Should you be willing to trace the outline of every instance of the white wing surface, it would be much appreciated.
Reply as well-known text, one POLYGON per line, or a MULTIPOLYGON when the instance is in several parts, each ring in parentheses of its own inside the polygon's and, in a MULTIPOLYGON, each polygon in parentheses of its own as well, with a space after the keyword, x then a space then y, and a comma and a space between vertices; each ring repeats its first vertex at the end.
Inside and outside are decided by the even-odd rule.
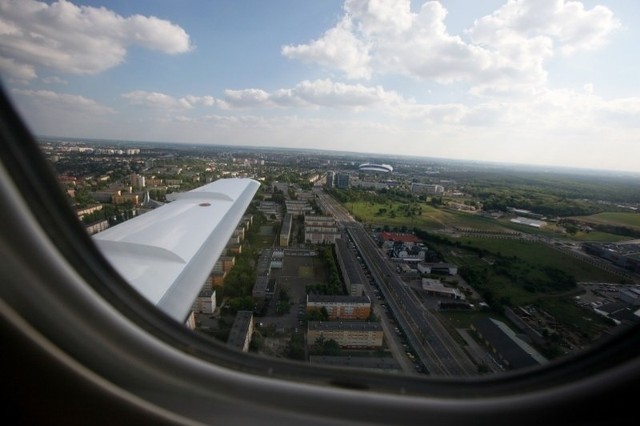
POLYGON ((105 256, 125 279, 145 297, 175 319, 183 322, 188 316, 194 301, 216 262, 222 253, 260 185, 255 179, 233 179, 222 179, 185 193, 179 194, 174 201, 94 235, 94 241, 105 256))

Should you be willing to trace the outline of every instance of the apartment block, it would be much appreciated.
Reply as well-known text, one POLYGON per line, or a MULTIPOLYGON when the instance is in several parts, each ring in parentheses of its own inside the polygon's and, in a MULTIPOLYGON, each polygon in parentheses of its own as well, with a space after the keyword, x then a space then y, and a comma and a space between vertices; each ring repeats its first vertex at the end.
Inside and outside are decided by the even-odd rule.
POLYGON ((321 337, 327 340, 331 339, 336 341, 340 347, 349 348, 378 348, 382 347, 384 334, 381 324, 377 322, 365 322, 359 321, 343 322, 329 321, 325 322, 321 321, 310 321, 308 324, 307 339, 308 345, 312 345, 321 337))
POLYGON ((371 309, 371 299, 367 296, 350 296, 328 295, 315 295, 311 294, 307 296, 306 312, 310 312, 314 310, 319 310, 323 308, 327 310, 330 320, 364 320, 370 317, 371 309))

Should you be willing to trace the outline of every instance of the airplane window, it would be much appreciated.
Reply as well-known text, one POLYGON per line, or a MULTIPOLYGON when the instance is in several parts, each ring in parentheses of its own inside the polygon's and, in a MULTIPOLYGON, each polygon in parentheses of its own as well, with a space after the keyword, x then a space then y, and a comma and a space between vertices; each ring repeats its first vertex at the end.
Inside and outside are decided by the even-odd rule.
MULTIPOLYGON (((167 421, 179 403, 156 394, 146 380, 156 366, 184 360, 184 381, 166 372, 154 378, 159 388, 179 389, 206 400, 215 392, 203 384, 218 367, 266 380, 275 379, 338 389, 342 397, 370 392, 397 397, 496 398, 539 392, 551 383, 567 386, 637 362, 640 315, 640 177, 638 60, 629 53, 639 38, 637 6, 613 0, 541 2, 518 0, 473 3, 396 0, 355 0, 311 2, 194 2, 193 7, 160 1, 0 1, 0 72, 4 93, 2 172, 10 211, 1 249, 7 257, 6 276, 31 284, 5 286, 3 299, 30 324, 50 324, 41 335, 62 345, 71 356, 123 388, 166 409, 155 413, 167 421), (125 378, 117 375, 116 359, 138 362, 132 348, 157 356, 125 378), (26 288, 51 301, 51 309, 34 309, 26 288), (68 336, 53 324, 84 324, 68 336), (91 349, 89 336, 106 339, 91 349)), ((345 411, 345 418, 378 423, 379 408, 360 418, 345 411)), ((632 369, 619 390, 638 374, 632 369)), ((294 415, 311 414, 303 404, 294 415)))

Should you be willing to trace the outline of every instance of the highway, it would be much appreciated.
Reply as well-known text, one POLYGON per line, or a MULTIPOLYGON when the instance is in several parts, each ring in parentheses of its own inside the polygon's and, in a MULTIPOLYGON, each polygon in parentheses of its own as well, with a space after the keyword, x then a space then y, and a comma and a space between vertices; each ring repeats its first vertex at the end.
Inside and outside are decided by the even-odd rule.
POLYGON ((393 267, 363 227, 351 217, 347 211, 335 200, 327 194, 318 193, 318 202, 325 212, 334 216, 339 224, 347 233, 357 248, 373 279, 384 297, 386 302, 422 364, 431 376, 469 376, 478 374, 477 368, 457 342, 450 335, 435 315, 424 308, 412 291, 396 273, 393 267))

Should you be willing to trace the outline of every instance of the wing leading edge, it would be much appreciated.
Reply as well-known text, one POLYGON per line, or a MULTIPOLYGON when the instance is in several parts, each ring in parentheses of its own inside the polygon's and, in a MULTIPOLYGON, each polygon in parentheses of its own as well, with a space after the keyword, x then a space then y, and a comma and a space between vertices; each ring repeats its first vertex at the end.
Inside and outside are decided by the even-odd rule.
POLYGON ((257 181, 250 179, 222 179, 177 196, 175 200, 156 209, 94 235, 94 240, 100 250, 122 276, 139 292, 163 311, 179 321, 184 321, 188 316, 193 303, 215 263, 222 253, 260 185, 257 181))

